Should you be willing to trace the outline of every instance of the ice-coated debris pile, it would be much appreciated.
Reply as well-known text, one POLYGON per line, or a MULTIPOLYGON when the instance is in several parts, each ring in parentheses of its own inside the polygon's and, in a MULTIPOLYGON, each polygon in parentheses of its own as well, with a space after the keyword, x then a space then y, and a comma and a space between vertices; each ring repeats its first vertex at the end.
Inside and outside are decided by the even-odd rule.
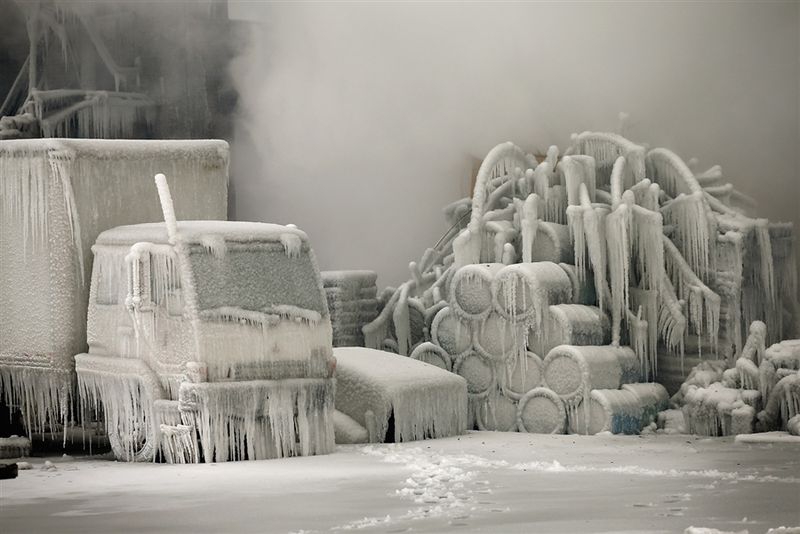
POLYGON ((400 442, 452 436, 464 433, 467 428, 467 388, 463 379, 437 367, 381 351, 377 351, 356 347, 341 347, 333 349, 337 362, 337 381, 336 409, 366 430, 369 442, 400 442))
POLYGON ((786 340, 765 348, 766 326, 763 322, 757 321, 751 325, 748 338, 743 351, 733 367, 729 367, 725 361, 714 361, 704 362, 693 369, 689 376, 673 399, 676 404, 681 405, 688 432, 710 436, 747 434, 759 431, 784 430, 796 432, 796 423, 791 422, 800 412, 800 340, 786 340))
MULTIPOLYGON (((773 343, 797 333, 796 269, 792 225, 753 217, 754 202, 725 182, 718 166, 696 173, 669 149, 648 148, 612 133, 584 132, 573 136, 571 145, 562 153, 554 146, 538 159, 509 142, 491 149, 478 172, 472 197, 456 201, 443 209, 451 229, 418 260, 409 264, 410 279, 396 288, 388 288, 386 303, 377 319, 363 328, 366 346, 393 350, 458 374, 467 379, 471 422, 476 428, 552 432, 637 432, 658 422, 656 414, 666 408, 667 391, 675 393, 694 365, 703 360, 719 360, 731 368, 745 351, 746 328, 757 318, 771 326, 765 342, 773 343), (778 292, 776 279, 784 281, 784 288, 778 292)), ((764 412, 767 418, 793 413, 787 400, 764 412)), ((745 381, 753 374, 751 366, 740 364, 745 381)), ((781 383, 780 391, 792 391, 792 377, 781 383)), ((748 408, 735 404, 737 422, 748 408)))
POLYGON ((69 418, 74 386, 74 355, 86 349, 86 319, 91 261, 90 247, 102 231, 120 225, 161 220, 160 206, 151 180, 155 171, 167 171, 176 198, 175 211, 182 218, 222 219, 226 218, 229 147, 225 141, 126 141, 55 139, 0 141, 0 320, 0 393, 9 405, 21 408, 27 431, 40 431, 49 425, 52 431, 69 418))
POLYGON ((332 325, 334 346, 364 346, 362 327, 374 320, 378 313, 377 285, 376 287, 377 274, 373 271, 359 270, 349 270, 345 271, 323 271, 321 274, 332 325))

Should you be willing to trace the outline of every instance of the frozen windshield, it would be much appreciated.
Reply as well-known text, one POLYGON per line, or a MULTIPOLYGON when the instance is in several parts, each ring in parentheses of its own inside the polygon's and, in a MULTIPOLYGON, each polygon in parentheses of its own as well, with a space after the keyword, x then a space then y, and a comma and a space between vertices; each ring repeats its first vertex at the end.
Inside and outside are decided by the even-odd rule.
POLYGON ((200 310, 207 310, 226 307, 269 313, 279 306, 292 306, 317 312, 321 315, 326 315, 326 304, 319 283, 318 274, 311 259, 308 246, 304 244, 297 256, 289 257, 281 243, 229 243, 222 252, 212 254, 205 246, 195 245, 189 247, 190 262, 194 275, 200 310))

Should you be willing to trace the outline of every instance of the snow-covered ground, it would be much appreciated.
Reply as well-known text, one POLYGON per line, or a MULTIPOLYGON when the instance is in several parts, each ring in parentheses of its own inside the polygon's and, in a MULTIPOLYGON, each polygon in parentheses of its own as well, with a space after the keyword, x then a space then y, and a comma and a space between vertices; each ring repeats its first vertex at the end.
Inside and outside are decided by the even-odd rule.
POLYGON ((124 464, 102 457, 32 458, 32 469, 20 471, 18 479, 0 481, 0 531, 4 534, 46 532, 284 532, 305 533, 350 530, 370 532, 681 532, 689 526, 714 528, 724 531, 762 533, 779 526, 800 527, 800 442, 738 443, 732 438, 701 438, 683 435, 603 436, 541 435, 513 433, 472 432, 464 436, 394 445, 339 446, 333 455, 261 461, 194 465, 124 464))

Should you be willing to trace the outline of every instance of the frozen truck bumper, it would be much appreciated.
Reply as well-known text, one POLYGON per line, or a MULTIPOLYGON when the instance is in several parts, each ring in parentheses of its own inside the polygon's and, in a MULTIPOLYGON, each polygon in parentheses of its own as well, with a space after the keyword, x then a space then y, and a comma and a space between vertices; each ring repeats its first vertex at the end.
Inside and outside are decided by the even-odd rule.
POLYGON ((179 409, 184 424, 194 426, 198 434, 205 461, 225 461, 229 459, 264 459, 291 456, 324 454, 332 452, 335 446, 333 423, 335 380, 328 378, 297 378, 280 380, 257 380, 230 382, 183 382, 179 392, 179 409))

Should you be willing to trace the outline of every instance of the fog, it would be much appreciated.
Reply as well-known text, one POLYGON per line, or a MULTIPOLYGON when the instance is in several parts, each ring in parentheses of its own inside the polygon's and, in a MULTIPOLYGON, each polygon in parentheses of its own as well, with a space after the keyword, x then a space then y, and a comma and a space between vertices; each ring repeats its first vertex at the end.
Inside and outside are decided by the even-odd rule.
POLYGON ((242 104, 234 143, 232 218, 296 223, 310 234, 322 268, 368 268, 378 270, 382 284, 395 284, 408 277, 407 265, 446 230, 440 207, 465 195, 477 163, 496 144, 510 139, 527 150, 544 151, 550 143, 565 147, 572 131, 617 129, 619 111, 631 114, 626 134, 636 141, 672 148, 685 158, 699 157, 701 168, 720 163, 729 181, 760 202, 760 213, 773 219, 797 219, 800 112, 800 15, 797 3, 751 4, 498 3, 230 3, 230 17, 260 21, 247 52, 232 65, 242 104))

